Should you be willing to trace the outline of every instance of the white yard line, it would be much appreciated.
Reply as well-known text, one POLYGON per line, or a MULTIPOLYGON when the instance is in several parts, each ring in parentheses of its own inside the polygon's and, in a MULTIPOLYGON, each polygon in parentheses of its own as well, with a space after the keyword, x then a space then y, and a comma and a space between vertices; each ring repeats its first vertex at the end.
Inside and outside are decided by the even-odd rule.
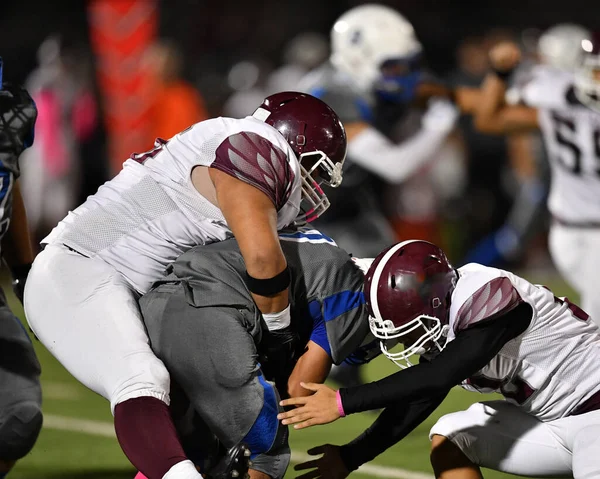
POLYGON ((68 382, 54 381, 42 381, 43 398, 45 399, 69 401, 77 401, 83 398, 82 389, 68 382))
POLYGON ((89 420, 68 417, 49 414, 44 414, 43 423, 44 428, 82 433, 101 437, 116 438, 113 424, 105 421, 89 420))
MULTIPOLYGON (((97 436, 111 438, 115 438, 114 428, 112 423, 104 421, 78 419, 69 417, 49 414, 44 414, 44 427, 50 429, 82 433, 97 436)), ((373 464, 366 464, 357 470, 364 474, 376 477, 388 479, 433 479, 432 475, 420 472, 411 471, 399 468, 382 466, 373 464)), ((292 451, 291 461, 296 463, 314 459, 314 457, 302 452, 292 451)))
MULTIPOLYGON (((359 468, 357 472, 376 477, 390 479, 433 479, 433 475, 420 472, 412 471, 394 467, 390 467, 373 464, 365 464, 359 468)), ((302 452, 292 451, 291 458, 292 462, 297 463, 315 459, 315 457, 302 452)))

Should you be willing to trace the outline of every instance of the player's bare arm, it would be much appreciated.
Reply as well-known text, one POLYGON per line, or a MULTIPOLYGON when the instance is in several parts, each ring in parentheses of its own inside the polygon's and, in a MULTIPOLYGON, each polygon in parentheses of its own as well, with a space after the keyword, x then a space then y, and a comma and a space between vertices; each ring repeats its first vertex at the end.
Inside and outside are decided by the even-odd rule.
POLYGON ((473 114, 475 111, 480 101, 482 92, 479 88, 463 87, 456 87, 453 91, 453 97, 454 102, 461 112, 463 114, 473 114))
POLYGON ((444 85, 432 83, 421 83, 417 90, 417 101, 424 106, 431 98, 438 97, 445 98, 453 102, 462 114, 470 114, 474 113, 480 98, 481 92, 480 88, 462 87, 450 88, 444 85))
POLYGON ((309 341, 305 352, 298 360, 288 380, 288 395, 291 397, 299 397, 311 394, 311 391, 301 386, 301 382, 318 383, 324 382, 331 368, 332 362, 331 358, 323 348, 313 341, 309 341))
MULTIPOLYGON (((274 278, 286 269, 287 263, 279 242, 277 231, 277 212, 270 198, 258 189, 219 170, 210 167, 209 173, 215 187, 218 204, 231 230, 236 238, 245 261, 248 274, 252 277, 260 280, 274 278)), ((288 291, 286 287, 284 290, 269 296, 264 296, 254 293, 252 295, 262 313, 274 313, 284 310, 288 305, 288 291)))
POLYGON ((480 98, 474 111, 474 124, 480 131, 491 134, 503 134, 523 132, 534 130, 539 127, 537 109, 519 105, 510 106, 505 103, 506 89, 506 80, 520 61, 521 56, 520 51, 515 44, 508 42, 499 44, 490 51, 490 60, 494 73, 488 74, 482 86, 480 98))
POLYGON ((368 384, 336 391, 323 385, 311 384, 303 386, 317 393, 312 396, 286 399, 280 403, 284 406, 297 406, 296 409, 283 413, 278 416, 286 424, 294 424, 297 429, 332 422, 348 414, 386 407, 408 401, 437 397, 448 392, 451 388, 478 371, 489 362, 508 341, 524 331, 531 320, 531 307, 524 302, 501 316, 461 331, 453 341, 434 359, 400 371, 381 380, 368 384))

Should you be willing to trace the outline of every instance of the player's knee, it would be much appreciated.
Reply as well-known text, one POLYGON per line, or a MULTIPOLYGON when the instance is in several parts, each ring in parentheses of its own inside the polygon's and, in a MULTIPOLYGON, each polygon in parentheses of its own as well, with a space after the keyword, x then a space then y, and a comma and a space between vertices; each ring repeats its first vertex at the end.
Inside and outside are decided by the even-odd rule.
POLYGON ((432 444, 430 457, 431 463, 436 473, 457 467, 466 467, 477 463, 476 459, 478 455, 475 450, 474 444, 476 443, 475 437, 469 432, 473 421, 471 415, 481 409, 482 404, 475 404, 465 411, 448 414, 439 419, 431 429, 429 436, 432 444))
POLYGON ((272 383, 265 380, 264 376, 260 375, 258 379, 263 390, 263 400, 255 420, 247 434, 241 441, 247 443, 254 456, 256 454, 270 453, 283 446, 287 446, 288 434, 287 426, 283 426, 277 418, 278 413, 280 412, 279 399, 279 395, 276 389, 272 383))
POLYGON ((436 477, 440 477, 445 472, 456 469, 473 468, 477 467, 464 453, 459 446, 445 436, 434 434, 431 438, 431 443, 430 461, 436 477))
POLYGON ((43 420, 42 412, 39 403, 32 401, 20 403, 3 412, 3 416, 0 423, 0 459, 4 461, 14 461, 20 459, 29 453, 33 447, 37 439, 41 429, 43 420))
POLYGON ((112 409, 118 404, 137 397, 153 397, 167 403, 169 399, 170 381, 170 376, 164 364, 157 358, 154 355, 146 354, 144 358, 134 355, 131 360, 125 363, 123 370, 123 374, 118 382, 119 386, 113 390, 109 396, 112 409))

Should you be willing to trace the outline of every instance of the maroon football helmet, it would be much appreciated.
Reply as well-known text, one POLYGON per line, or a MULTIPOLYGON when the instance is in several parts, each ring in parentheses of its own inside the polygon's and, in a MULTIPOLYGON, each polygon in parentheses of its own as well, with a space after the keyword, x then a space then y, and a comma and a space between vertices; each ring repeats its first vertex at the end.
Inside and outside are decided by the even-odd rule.
POLYGON ((324 183, 332 187, 338 187, 342 181, 342 167, 346 155, 347 143, 345 130, 336 113, 324 102, 308 94, 296 92, 282 92, 267 97, 252 116, 276 128, 286 139, 298 158, 302 179, 302 197, 306 204, 302 206, 300 221, 311 221, 317 218, 329 207, 330 203, 320 185, 324 183))
POLYGON ((423 354, 435 346, 441 351, 448 329, 448 319, 451 295, 455 287, 458 276, 441 249, 432 243, 420 240, 410 240, 393 245, 379 254, 372 263, 366 275, 364 286, 364 293, 367 304, 370 309, 370 329, 374 336, 381 340, 381 349, 384 354, 402 368, 410 366, 409 357, 415 354, 423 354), (403 342, 403 336, 410 334, 413 339, 422 332, 421 336, 410 344, 405 344, 403 352, 393 353, 388 350, 389 343, 403 342))
POLYGON ((574 85, 575 93, 579 101, 596 110, 600 110, 600 31, 591 36, 591 38, 582 40, 581 45, 583 55, 583 59, 582 63, 575 73, 575 80, 574 85))

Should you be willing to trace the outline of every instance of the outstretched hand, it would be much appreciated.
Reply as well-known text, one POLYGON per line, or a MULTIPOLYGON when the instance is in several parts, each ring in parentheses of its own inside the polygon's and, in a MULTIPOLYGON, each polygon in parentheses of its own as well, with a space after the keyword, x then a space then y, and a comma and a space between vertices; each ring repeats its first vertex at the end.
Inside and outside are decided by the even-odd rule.
POLYGON ((311 470, 297 477, 296 479, 345 479, 350 473, 343 462, 340 453, 340 446, 326 444, 310 449, 307 453, 312 456, 323 454, 320 458, 307 461, 296 465, 293 470, 299 471, 309 469, 311 470))
POLYGON ((337 420, 340 416, 337 405, 336 391, 322 384, 310 383, 300 383, 302 387, 315 392, 312 396, 290 398, 279 402, 283 406, 296 406, 296 408, 278 415, 278 419, 282 420, 283 425, 294 424, 294 429, 301 429, 315 425, 326 424, 337 420))

